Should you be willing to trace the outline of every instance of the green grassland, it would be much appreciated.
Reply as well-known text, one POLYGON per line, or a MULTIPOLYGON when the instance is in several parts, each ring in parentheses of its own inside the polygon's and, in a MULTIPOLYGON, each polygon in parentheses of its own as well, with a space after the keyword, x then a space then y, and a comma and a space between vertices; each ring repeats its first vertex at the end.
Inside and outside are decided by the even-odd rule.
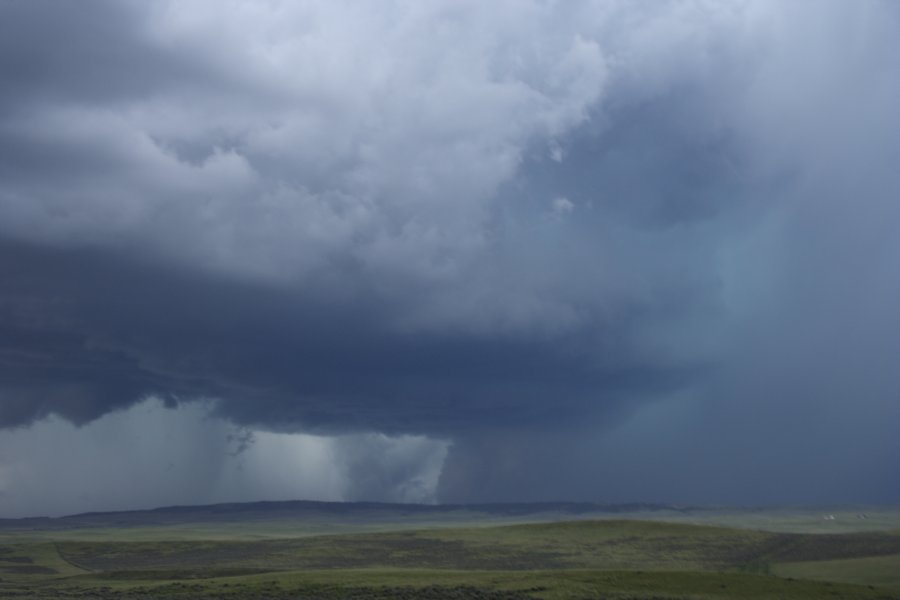
POLYGON ((900 589, 900 554, 893 555, 831 560, 789 562, 777 565, 775 573, 781 576, 816 580, 886 586, 900 589))
POLYGON ((56 519, 0 520, 0 542, 23 541, 93 540, 97 541, 248 540, 278 539, 343 533, 382 532, 443 528, 474 527, 583 520, 631 520, 716 526, 774 532, 811 533, 841 533, 871 531, 900 531, 900 507, 768 508, 763 509, 694 507, 677 507, 665 505, 621 505, 567 504, 439 506, 312 502, 303 501, 190 507, 172 507, 147 511, 84 514, 56 519))
POLYGON ((768 516, 770 523, 785 518, 792 522, 780 531, 720 526, 722 511, 706 525, 673 518, 668 522, 614 518, 507 523, 527 519, 520 514, 500 516, 494 523, 472 512, 443 519, 433 513, 414 514, 408 523, 396 515, 386 518, 354 515, 330 529, 323 519, 231 519, 175 522, 167 517, 155 524, 113 515, 93 515, 89 527, 84 520, 54 527, 36 522, 8 523, 0 529, 0 598, 189 599, 389 598, 482 599, 679 598, 797 598, 900 599, 900 534, 887 511, 881 517, 861 519, 863 527, 844 527, 824 533, 800 525, 801 513, 768 516), (873 532, 872 521, 884 525, 873 532))

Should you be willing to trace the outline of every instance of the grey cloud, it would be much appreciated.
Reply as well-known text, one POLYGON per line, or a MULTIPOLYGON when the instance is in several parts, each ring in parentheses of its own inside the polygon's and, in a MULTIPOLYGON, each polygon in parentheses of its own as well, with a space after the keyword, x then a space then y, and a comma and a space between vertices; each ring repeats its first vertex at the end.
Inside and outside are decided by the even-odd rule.
MULTIPOLYGON (((897 11, 890 2, 601 2, 558 5, 428 3, 379 7, 332 3, 266 5, 201 3, 7 2, 0 7, 4 93, 0 107, 0 427, 22 425, 55 413, 81 424, 154 393, 176 404, 215 398, 218 413, 240 424, 284 431, 422 433, 454 439, 441 485, 445 498, 530 494, 544 476, 572 494, 592 495, 600 484, 579 483, 599 453, 627 444, 615 431, 650 414, 678 414, 677 431, 647 451, 696 458, 693 436, 738 452, 762 435, 787 452, 791 435, 771 422, 801 423, 811 413, 820 427, 791 467, 811 466, 849 414, 858 416, 852 438, 890 416, 896 392, 896 254, 898 127, 897 11), (568 435, 587 441, 556 444, 568 435)), ((894 468, 888 454, 863 444, 878 469, 894 468)), ((599 468, 608 477, 651 495, 678 487, 647 488, 599 468)), ((394 493, 378 482, 359 486, 358 495, 394 493)), ((739 463, 693 459, 710 473, 739 463)), ((638 466, 645 455, 623 452, 638 466)))
POLYGON ((167 79, 176 63, 164 64, 144 45, 134 24, 139 15, 134 6, 115 2, 92 2, 89 6, 66 3, 33 3, 12 1, 3 4, 3 13, 0 72, 5 83, 4 106, 23 108, 20 103, 24 100, 48 102, 71 101, 94 102, 120 98, 133 98, 151 92, 163 73, 167 79), (158 68, 157 77, 153 77, 153 70, 158 68))
MULTIPOLYGON (((489 427, 496 423, 571 419, 587 404, 604 403, 612 411, 628 393, 672 387, 687 376, 688 367, 652 363, 649 358, 626 355, 622 344, 604 346, 593 332, 530 338, 514 336, 480 337, 470 333, 414 335, 383 328, 394 315, 378 295, 364 289, 340 303, 333 294, 327 296, 198 278, 86 253, 6 247, 3 270, 10 325, 17 335, 6 337, 4 366, 10 402, 3 403, 8 423, 22 423, 54 411, 82 423, 113 407, 126 406, 149 394, 221 398, 221 410, 241 422, 312 428, 449 433, 467 427, 489 427), (52 311, 38 301, 53 298, 52 311), (559 396, 552 404, 544 404, 547 394, 559 396)), ((628 336, 610 327, 606 332, 621 339, 628 336)))
POLYGON ((391 438, 379 434, 344 436, 337 438, 335 444, 335 461, 342 469, 347 483, 343 498, 351 501, 358 500, 389 502, 407 502, 430 503, 436 500, 435 491, 446 453, 446 444, 426 437, 406 436, 391 438))
MULTIPOLYGON (((509 22, 502 10, 425 8, 403 12, 396 24, 379 18, 361 34, 388 46, 366 63, 338 54, 330 72, 314 69, 308 58, 366 43, 349 37, 343 10, 314 5, 275 16, 251 9, 238 28, 241 8, 211 9, 220 34, 202 20, 208 5, 192 4, 149 10, 130 5, 111 14, 139 41, 130 43, 76 27, 66 31, 76 46, 125 47, 123 57, 155 64, 146 74, 154 93, 83 98, 53 70, 67 71, 71 56, 46 50, 46 69, 34 75, 61 90, 38 105, 25 120, 6 120, 4 130, 11 152, 2 208, 6 233, 5 291, 19 337, 65 340, 65 347, 41 344, 43 367, 11 351, 9 397, 44 396, 45 400, 10 400, 7 423, 20 423, 55 411, 82 422, 151 393, 222 398, 222 411, 240 421, 294 426, 444 433, 502 422, 570 419, 588 403, 616 409, 632 391, 675 386, 693 367, 648 354, 628 339, 639 314, 663 311, 614 275, 599 274, 600 284, 620 287, 616 300, 601 299, 604 318, 598 322, 595 285, 567 292, 575 271, 534 277, 516 255, 535 235, 504 225, 493 195, 529 147, 579 124, 601 93, 607 70, 599 43, 572 30, 534 40, 533 36, 547 10, 535 7, 509 22), (166 66, 174 51, 184 53, 189 33, 197 44, 187 63, 205 67, 208 76, 191 87, 166 66), (492 26, 472 32, 472 48, 434 45, 432 28, 442 36, 469 26, 480 15, 492 26), (271 47, 252 35, 283 17, 297 23, 299 36, 275 28, 271 47), (208 156, 183 149, 215 142, 208 156), (228 93, 221 80, 248 84, 228 93), (253 51, 272 53, 271 59, 253 61, 253 51), (372 65, 383 70, 382 78, 371 78, 372 65), (299 83, 278 77, 292 73, 299 83)), ((49 10, 39 2, 10 15, 27 27, 30 16, 49 10)), ((106 5, 87 3, 75 23, 100 17, 106 5)), ((547 268, 568 257, 547 255, 547 268)), ((576 25, 560 11, 561 26, 576 25)))
POLYGON ((4 517, 51 516, 98 510, 128 510, 178 504, 295 499, 299 497, 320 500, 354 499, 354 489, 381 499, 421 501, 432 497, 445 446, 442 442, 410 437, 391 438, 381 435, 347 435, 333 438, 243 430, 211 415, 208 403, 198 403, 167 409, 159 399, 150 399, 126 410, 115 411, 79 428, 57 417, 44 420, 30 428, 5 431, 0 436, 0 512, 4 517), (237 453, 248 434, 254 435, 254 442, 237 453), (365 487, 358 476, 365 467, 365 487))
MULTIPOLYGON (((819 11, 801 3, 787 9, 781 29, 769 30, 765 55, 734 97, 721 139, 728 143, 708 155, 711 163, 693 149, 705 142, 704 121, 679 118, 673 98, 662 100, 662 124, 699 132, 698 136, 674 136, 682 150, 670 160, 656 161, 673 138, 646 137, 647 149, 619 165, 650 167, 651 177, 621 176, 611 168, 595 180, 588 175, 590 190, 623 188, 638 202, 615 207, 637 230, 662 226, 676 231, 692 224, 697 232, 712 230, 709 266, 719 283, 712 293, 720 319, 693 321, 682 317, 674 339, 687 347, 712 341, 717 365, 660 403, 643 405, 610 432, 604 423, 582 433, 476 437, 451 449, 440 488, 447 498, 546 499, 559 489, 579 498, 623 501, 757 503, 896 502, 897 442, 889 431, 897 421, 900 380, 893 365, 900 353, 894 307, 900 297, 896 265, 897 240, 891 232, 898 219, 896 160, 900 157, 898 110, 892 106, 900 93, 900 72, 884 50, 900 24, 892 4, 866 2, 863 9, 836 4, 819 11), (664 212, 676 208, 654 199, 679 200, 678 184, 694 191, 687 199, 711 210, 664 212), (703 169, 695 182, 679 165, 703 169), (707 337, 709 324, 718 325, 713 339, 707 337), (655 165, 674 166, 662 175, 655 165)), ((612 123, 608 129, 620 142, 598 150, 602 170, 622 147, 640 148, 642 120, 629 128, 627 121, 612 123)), ((722 115, 723 104, 709 106, 712 115, 722 115)), ((565 197, 579 199, 577 185, 565 197)))

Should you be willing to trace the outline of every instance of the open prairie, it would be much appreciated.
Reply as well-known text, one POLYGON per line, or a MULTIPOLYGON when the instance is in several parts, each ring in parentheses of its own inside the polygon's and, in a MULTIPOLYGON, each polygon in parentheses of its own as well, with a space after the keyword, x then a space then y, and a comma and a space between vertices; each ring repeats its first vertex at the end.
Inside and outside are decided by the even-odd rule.
POLYGON ((900 599, 900 523, 897 510, 840 511, 762 510, 678 509, 667 507, 564 505, 453 507, 291 503, 171 509, 4 522, 0 527, 0 598, 174 598, 547 598, 821 598, 900 599), (635 517, 655 515, 653 522, 635 517))

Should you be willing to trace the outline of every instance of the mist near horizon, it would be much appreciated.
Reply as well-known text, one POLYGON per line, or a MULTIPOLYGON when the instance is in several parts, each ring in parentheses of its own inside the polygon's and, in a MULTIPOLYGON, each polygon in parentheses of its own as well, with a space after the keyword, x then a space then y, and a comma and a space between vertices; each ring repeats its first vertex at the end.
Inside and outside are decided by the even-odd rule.
POLYGON ((760 1, 399 2, 393 3, 86 0, 75 4, 36 0, 0 5, 0 517, 184 504, 297 498, 415 502, 593 501, 747 505, 900 503, 900 260, 900 5, 889 0, 760 1))

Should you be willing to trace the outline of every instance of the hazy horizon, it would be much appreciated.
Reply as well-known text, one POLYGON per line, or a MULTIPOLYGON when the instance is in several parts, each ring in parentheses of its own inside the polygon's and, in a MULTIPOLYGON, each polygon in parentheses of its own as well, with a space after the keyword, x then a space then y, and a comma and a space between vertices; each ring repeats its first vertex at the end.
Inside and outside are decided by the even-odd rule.
MULTIPOLYGON (((709 513, 739 514, 744 516, 758 513, 770 520, 775 513, 787 513, 800 512, 808 519, 818 516, 824 519, 832 515, 827 511, 854 510, 880 510, 900 509, 900 503, 872 504, 764 504, 754 505, 651 503, 637 501, 612 503, 586 500, 575 501, 565 500, 473 502, 452 503, 409 501, 355 500, 314 500, 301 498, 287 499, 277 500, 252 500, 143 506, 132 506, 128 508, 53 514, 33 514, 10 517, 0 516, 0 521, 61 520, 128 513, 152 513, 157 514, 172 511, 187 515, 211 508, 221 509, 225 507, 233 508, 236 516, 254 507, 275 511, 303 505, 310 508, 342 506, 380 507, 387 510, 396 507, 414 507, 425 512, 464 509, 518 508, 521 512, 528 508, 532 512, 498 513, 511 519, 516 516, 545 515, 539 509, 564 508, 591 510, 585 513, 580 512, 564 513, 572 518, 585 515, 592 518, 602 515, 616 516, 624 513, 626 519, 654 520, 671 521, 671 512, 709 518, 709 513), (807 511, 821 512, 821 515, 809 515, 807 511)), ((570 520, 569 517, 554 515, 553 520, 570 520)), ((853 519, 860 520, 860 514, 855 514, 853 519)))

